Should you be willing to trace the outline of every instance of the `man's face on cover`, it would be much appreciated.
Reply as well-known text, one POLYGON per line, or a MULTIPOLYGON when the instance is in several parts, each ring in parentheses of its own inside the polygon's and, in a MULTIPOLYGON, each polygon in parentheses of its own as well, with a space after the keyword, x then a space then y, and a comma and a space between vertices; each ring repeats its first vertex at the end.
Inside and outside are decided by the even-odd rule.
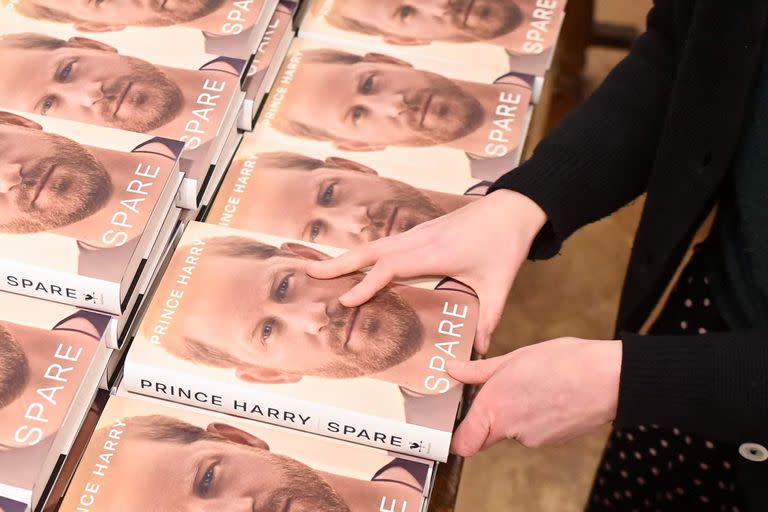
POLYGON ((189 22, 209 14, 222 6, 226 0, 73 0, 66 2, 59 0, 23 0, 18 9, 21 13, 33 17, 66 22, 74 22, 77 28, 81 30, 102 31, 115 30, 132 25, 165 26, 189 22))
POLYGON ((517 0, 336 0, 327 19, 330 23, 344 29, 384 36, 386 41, 392 44, 424 44, 434 41, 479 41, 493 39, 512 32, 520 25, 523 16, 517 0))
MULTIPOLYGON (((29 380, 29 362, 23 348, 14 334, 12 324, 5 322, 0 322, 0 418, 2 414, 2 409, 17 399, 24 392, 29 380)), ((5 444, 5 436, 0 436, 0 444, 5 444)))
POLYGON ((248 217, 256 222, 252 229, 307 241, 340 247, 353 247, 369 241, 406 231, 419 224, 445 214, 426 194, 404 183, 381 177, 367 167, 342 159, 334 159, 315 169, 260 167, 253 172, 251 186, 259 190, 248 217))
MULTIPOLYGON (((303 60, 290 86, 291 90, 278 115, 289 121, 308 125, 311 129, 322 133, 321 137, 333 140, 340 149, 353 150, 379 149, 390 145, 421 146, 439 145, 458 139, 471 133, 480 126, 485 115, 482 104, 453 81, 438 74, 414 69, 409 64, 389 56, 369 54, 356 63, 334 62, 319 62, 312 57, 323 51, 305 51, 303 60), (318 124, 310 125, 314 119, 318 124)), ((274 126, 282 129, 278 119, 274 126)))
POLYGON ((422 344, 423 327, 412 306, 403 300, 396 287, 386 289, 369 302, 357 308, 346 308, 339 303, 338 297, 361 279, 360 274, 327 280, 312 279, 304 271, 310 260, 326 258, 323 254, 299 244, 285 244, 281 254, 266 258, 242 256, 235 257, 215 255, 210 245, 203 250, 204 265, 198 268, 186 289, 184 333, 186 337, 237 360, 237 372, 241 379, 262 382, 294 382, 307 374, 341 378, 372 374, 394 366, 411 356, 422 344))
POLYGON ((44 231, 67 225, 82 219, 102 207, 112 190, 109 174, 100 162, 83 146, 71 140, 58 135, 43 132, 38 125, 24 118, 0 111, 0 232, 23 233, 44 231))
POLYGON ((0 64, 7 72, 0 76, 0 96, 6 105, 29 112, 139 132, 148 132, 163 126, 178 115, 183 105, 183 96, 178 86, 158 68, 143 60, 118 54, 116 50, 104 44, 85 38, 73 38, 60 48, 52 49, 30 46, 22 48, 0 39, 0 64))
POLYGON ((318 473, 306 465, 288 457, 272 453, 262 441, 246 432, 226 425, 217 425, 220 430, 227 430, 227 440, 200 440, 187 444, 175 442, 147 440, 130 437, 124 439, 118 452, 113 459, 112 473, 117 484, 98 498, 101 504, 109 504, 106 509, 145 511, 153 510, 210 512, 252 512, 256 511, 305 512, 349 512, 350 508, 318 473))

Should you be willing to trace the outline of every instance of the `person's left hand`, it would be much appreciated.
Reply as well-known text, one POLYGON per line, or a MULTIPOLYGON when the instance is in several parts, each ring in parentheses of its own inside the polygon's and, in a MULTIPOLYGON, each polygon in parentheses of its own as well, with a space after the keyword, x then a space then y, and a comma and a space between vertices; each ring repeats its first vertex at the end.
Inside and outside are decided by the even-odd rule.
POLYGON ((567 441, 587 433, 615 418, 617 406, 622 355, 622 341, 597 341, 572 338, 560 338, 521 348, 506 355, 479 361, 449 363, 447 370, 453 378, 467 384, 483 384, 469 412, 453 436, 452 451, 460 456, 471 456, 501 440, 511 438, 528 447, 534 447, 567 441))

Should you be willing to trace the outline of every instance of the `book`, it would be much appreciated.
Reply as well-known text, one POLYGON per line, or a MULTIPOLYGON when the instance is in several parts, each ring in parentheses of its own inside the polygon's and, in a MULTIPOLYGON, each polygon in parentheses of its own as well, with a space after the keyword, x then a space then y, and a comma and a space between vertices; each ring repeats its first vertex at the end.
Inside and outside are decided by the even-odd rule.
POLYGON ((494 180, 518 165, 530 117, 531 85, 515 76, 505 77, 498 83, 468 81, 465 66, 427 59, 369 51, 299 38, 295 40, 263 108, 255 129, 265 130, 271 137, 284 139, 289 144, 299 143, 341 151, 350 159, 361 153, 379 152, 382 157, 399 161, 411 158, 430 161, 430 168, 464 173, 476 180, 494 180))
POLYGON ((245 135, 206 219, 210 223, 343 248, 351 248, 382 237, 403 232, 419 224, 448 213, 485 195, 491 183, 476 180, 466 173, 451 168, 433 169, 428 159, 387 157, 379 152, 362 152, 351 155, 332 149, 303 144, 290 145, 284 140, 270 138, 262 129, 245 135))
POLYGON ((477 321, 477 299, 472 291, 456 282, 427 282, 411 285, 393 284, 360 308, 343 308, 337 297, 362 278, 361 272, 333 280, 316 280, 308 277, 303 270, 310 261, 340 254, 342 250, 195 222, 189 224, 153 297, 126 358, 124 377, 125 390, 420 457, 445 461, 463 386, 449 377, 445 369, 447 360, 469 360, 477 321))
POLYGON ((62 502, 61 512, 114 510, 115 503, 122 510, 168 510, 176 508, 230 510, 346 512, 381 511, 419 511, 425 508, 425 490, 429 488, 434 465, 426 461, 393 455, 383 450, 356 445, 154 400, 117 394, 109 399, 62 502))
MULTIPOLYGON (((55 23, 66 26, 69 31, 65 36, 92 37, 95 30, 99 32, 101 41, 127 52, 151 56, 155 55, 158 42, 162 41, 163 51, 159 57, 174 56, 169 65, 183 68, 190 56, 209 54, 208 61, 220 56, 239 58, 247 62, 255 55, 258 65, 251 64, 247 75, 242 77, 247 111, 251 113, 253 104, 257 109, 265 93, 257 87, 248 87, 249 77, 258 72, 259 65, 266 67, 264 62, 265 52, 274 53, 273 45, 278 44, 283 32, 283 12, 292 10, 293 2, 284 0, 278 10, 278 0, 227 0, 219 3, 212 13, 190 21, 185 21, 194 12, 185 12, 185 2, 163 8, 168 13, 161 18, 149 16, 150 4, 125 7, 115 3, 86 6, 36 0, 20 0, 9 16, 8 22, 23 29, 34 19, 30 31, 37 31, 41 26, 40 22, 55 23), (120 14, 128 12, 129 23, 120 14), (144 18, 137 16, 143 12, 144 18)), ((241 129, 250 130, 253 123, 252 117, 245 122, 247 115, 238 119, 241 129)), ((187 65, 193 67, 199 64, 194 58, 187 65)), ((213 2, 209 2, 208 10, 213 8, 213 2)), ((48 30, 57 28, 46 25, 48 30)))
MULTIPOLYGON (((231 56, 235 52, 242 52, 244 48, 254 48, 260 39, 265 25, 274 6, 274 0, 200 0, 161 4, 153 3, 91 3, 77 4, 52 0, 1 0, 0 6, 5 6, 7 11, 33 20, 54 22, 69 25, 74 29, 86 33, 134 33, 150 40, 160 34, 164 37, 176 36, 184 38, 190 52, 201 51, 231 56), (186 30, 186 35, 178 36, 186 30)), ((170 45, 175 42, 166 40, 170 45)))
POLYGON ((8 71, 0 77, 0 107, 179 140, 186 143, 180 166, 187 176, 177 204, 193 210, 210 180, 211 164, 219 158, 227 135, 235 125, 243 96, 240 84, 246 70, 246 62, 238 58, 168 51, 153 38, 150 45, 126 44, 116 47, 107 42, 114 34, 80 34, 69 25, 21 17, 1 16, 0 21, 0 60, 8 71))
POLYGON ((178 141, 15 111, 0 110, 0 141, 4 163, 0 231, 0 289, 119 315, 127 311, 148 254, 156 241, 163 221, 172 206, 180 184, 179 159, 183 144, 178 141))
POLYGON ((469 80, 479 68, 487 68, 499 76, 512 72, 537 77, 540 81, 550 67, 564 15, 567 0, 457 0, 438 5, 431 0, 416 0, 405 3, 393 0, 310 0, 301 23, 299 36, 365 48, 377 48, 387 52, 425 56, 438 60, 473 64, 465 68, 469 80))
POLYGON ((294 34, 292 24, 293 16, 298 2, 286 0, 281 0, 278 4, 249 67, 244 84, 246 95, 238 122, 239 129, 250 131, 252 128, 265 95, 270 89, 276 75, 284 59, 294 34))
POLYGON ((68 451, 94 397, 110 351, 102 337, 114 321, 110 316, 50 302, 9 294, 1 294, 0 299, 4 306, 0 309, 0 444, 0 496, 33 508, 38 502, 60 455, 68 451))

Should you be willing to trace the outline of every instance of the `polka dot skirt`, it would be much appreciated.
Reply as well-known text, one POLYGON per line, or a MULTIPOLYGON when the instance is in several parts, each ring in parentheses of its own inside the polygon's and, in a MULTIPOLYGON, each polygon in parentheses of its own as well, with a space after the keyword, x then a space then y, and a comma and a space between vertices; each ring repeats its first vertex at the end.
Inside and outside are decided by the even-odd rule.
MULTIPOLYGON (((635 428, 615 429, 608 440, 586 508, 587 512, 610 511, 717 511, 738 512, 746 510, 736 476, 737 446, 698 437, 675 428, 664 429, 654 425, 640 425, 635 428)), ((694 258, 683 273, 664 310, 651 331, 656 334, 700 334, 728 329, 711 300, 709 281, 701 256, 694 258)))

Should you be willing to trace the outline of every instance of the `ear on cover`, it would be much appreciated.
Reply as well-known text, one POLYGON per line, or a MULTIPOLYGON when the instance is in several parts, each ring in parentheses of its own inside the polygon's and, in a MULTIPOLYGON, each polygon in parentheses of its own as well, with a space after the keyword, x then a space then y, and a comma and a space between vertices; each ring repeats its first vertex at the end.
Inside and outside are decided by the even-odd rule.
POLYGON ((253 447, 266 450, 270 450, 268 444, 261 439, 239 428, 223 423, 212 423, 207 426, 206 430, 211 433, 218 435, 234 443, 253 447))
POLYGON ((108 32, 121 31, 125 29, 125 25, 113 24, 107 24, 95 22, 84 21, 75 23, 74 28, 81 32, 88 32, 95 33, 108 32))
POLYGON ((238 368, 236 371, 236 377, 244 382, 251 383, 274 384, 286 384, 299 382, 303 376, 278 370, 253 366, 245 368, 238 368))
POLYGON ((391 35, 387 35, 382 39, 388 44, 404 46, 421 46, 431 44, 432 41, 427 39, 422 39, 391 35))
POLYGON ((42 131, 43 130, 42 126, 38 123, 25 117, 10 112, 4 111, 0 111, 0 124, 6 124, 19 126, 23 127, 42 131))
POLYGON ((294 254, 302 258, 315 261, 318 261, 330 259, 330 256, 311 247, 299 243, 289 242, 281 244, 281 249, 292 252, 294 254))
POLYGON ((115 53, 119 53, 117 49, 109 45, 89 38, 81 37, 71 37, 68 41, 70 46, 78 48, 95 50, 108 52, 115 53))
POLYGON ((331 168, 347 170, 359 172, 370 175, 378 175, 378 173, 373 169, 363 164, 341 157, 329 157, 325 159, 325 167, 331 168))

